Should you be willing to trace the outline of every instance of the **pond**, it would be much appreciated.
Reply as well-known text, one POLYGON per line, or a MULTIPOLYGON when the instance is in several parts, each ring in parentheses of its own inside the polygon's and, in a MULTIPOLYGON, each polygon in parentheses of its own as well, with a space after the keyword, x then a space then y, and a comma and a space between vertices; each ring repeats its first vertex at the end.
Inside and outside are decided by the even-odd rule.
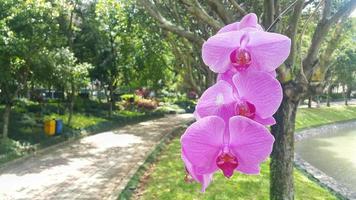
POLYGON ((299 156, 306 161, 326 174, 347 187, 352 191, 356 192, 356 126, 354 122, 353 125, 334 129, 321 129, 322 133, 321 134, 304 139, 296 143, 296 151, 299 156))

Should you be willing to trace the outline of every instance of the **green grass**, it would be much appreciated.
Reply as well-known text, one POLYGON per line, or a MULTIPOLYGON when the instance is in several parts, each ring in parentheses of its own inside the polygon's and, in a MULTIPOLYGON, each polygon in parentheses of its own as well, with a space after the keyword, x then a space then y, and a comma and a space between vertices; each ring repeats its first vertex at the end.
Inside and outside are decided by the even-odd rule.
POLYGON ((125 110, 121 110, 114 113, 120 117, 130 117, 128 118, 144 116, 146 114, 142 112, 133 111, 125 110))
MULTIPOLYGON (((185 173, 184 167, 180 157, 180 146, 179 139, 177 138, 170 143, 162 153, 157 161, 153 166, 153 170, 150 174, 146 184, 143 186, 141 199, 152 199, 169 200, 173 199, 177 200, 182 199, 211 199, 228 200, 232 199, 255 200, 260 200, 269 199, 269 160, 261 165, 261 174, 258 176, 251 176, 235 173, 233 177, 228 180, 222 176, 220 172, 215 174, 213 181, 205 193, 200 193, 200 185, 196 183, 187 184, 183 180, 185 173)), ((338 107, 315 109, 302 109, 298 110, 296 128, 299 129, 339 121, 348 120, 356 118, 356 107, 346 107, 340 106, 338 107)), ((296 169, 294 174, 296 187, 295 195, 295 199, 300 200, 325 200, 338 199, 336 197, 313 181, 309 179, 296 169)))
POLYGON ((297 131, 299 129, 316 126, 324 124, 334 123, 335 122, 356 119, 356 106, 333 106, 333 107, 311 108, 307 108, 299 109, 297 114, 296 127, 297 131))
MULTIPOLYGON (((107 119, 101 117, 97 117, 92 115, 81 114, 79 113, 75 113, 74 115, 73 113, 72 119, 71 128, 76 129, 84 128, 95 125, 96 124, 108 121, 107 119)), ((49 118, 62 119, 64 124, 66 124, 68 119, 69 114, 61 115, 56 114, 52 114, 50 115, 45 117, 45 118, 49 118)))
MULTIPOLYGON (((268 199, 269 195, 269 166, 267 162, 261 165, 261 174, 258 176, 251 176, 235 173, 233 177, 229 180, 223 177, 222 173, 218 173, 214 176, 214 180, 204 194, 200 193, 200 185, 196 183, 187 184, 183 180, 185 173, 183 165, 180 156, 180 147, 179 138, 173 140, 164 151, 155 167, 145 188, 142 198, 147 200, 154 199, 166 200, 177 199, 215 199, 228 200, 233 199, 256 200, 260 200, 268 199)), ((296 194, 295 199, 305 200, 308 199, 319 200, 338 199, 306 177, 298 171, 295 171, 296 194)))

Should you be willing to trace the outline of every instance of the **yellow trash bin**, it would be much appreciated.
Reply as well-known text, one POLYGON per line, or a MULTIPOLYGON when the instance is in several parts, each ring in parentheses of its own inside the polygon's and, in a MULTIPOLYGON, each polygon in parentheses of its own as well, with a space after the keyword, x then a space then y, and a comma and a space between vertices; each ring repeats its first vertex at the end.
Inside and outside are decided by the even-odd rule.
POLYGON ((52 120, 46 120, 44 123, 44 130, 47 135, 51 136, 55 134, 55 125, 56 123, 54 119, 50 119, 52 120))

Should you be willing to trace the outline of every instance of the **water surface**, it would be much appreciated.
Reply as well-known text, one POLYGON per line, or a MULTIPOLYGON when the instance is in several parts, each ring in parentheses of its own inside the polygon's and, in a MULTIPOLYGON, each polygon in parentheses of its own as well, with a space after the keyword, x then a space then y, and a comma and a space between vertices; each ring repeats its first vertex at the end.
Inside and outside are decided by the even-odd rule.
POLYGON ((356 192, 356 126, 351 127, 343 128, 336 131, 334 130, 321 130, 326 131, 318 136, 314 136, 310 138, 305 139, 296 143, 296 151, 300 157, 329 176, 333 177, 337 181, 343 184, 351 190, 356 192))

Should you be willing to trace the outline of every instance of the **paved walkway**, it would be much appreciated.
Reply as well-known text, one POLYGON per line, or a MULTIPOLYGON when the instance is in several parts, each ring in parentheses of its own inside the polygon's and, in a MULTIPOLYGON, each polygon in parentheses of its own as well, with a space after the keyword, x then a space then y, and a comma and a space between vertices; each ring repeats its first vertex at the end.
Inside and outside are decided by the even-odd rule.
POLYGON ((174 115, 151 121, 142 122, 138 124, 126 126, 116 130, 101 133, 83 138, 47 153, 35 156, 18 163, 11 164, 0 170, 0 200, 12 199, 35 200, 49 199, 53 200, 82 199, 116 199, 118 194, 125 186, 128 180, 164 135, 192 120, 193 116, 189 114, 174 115))

